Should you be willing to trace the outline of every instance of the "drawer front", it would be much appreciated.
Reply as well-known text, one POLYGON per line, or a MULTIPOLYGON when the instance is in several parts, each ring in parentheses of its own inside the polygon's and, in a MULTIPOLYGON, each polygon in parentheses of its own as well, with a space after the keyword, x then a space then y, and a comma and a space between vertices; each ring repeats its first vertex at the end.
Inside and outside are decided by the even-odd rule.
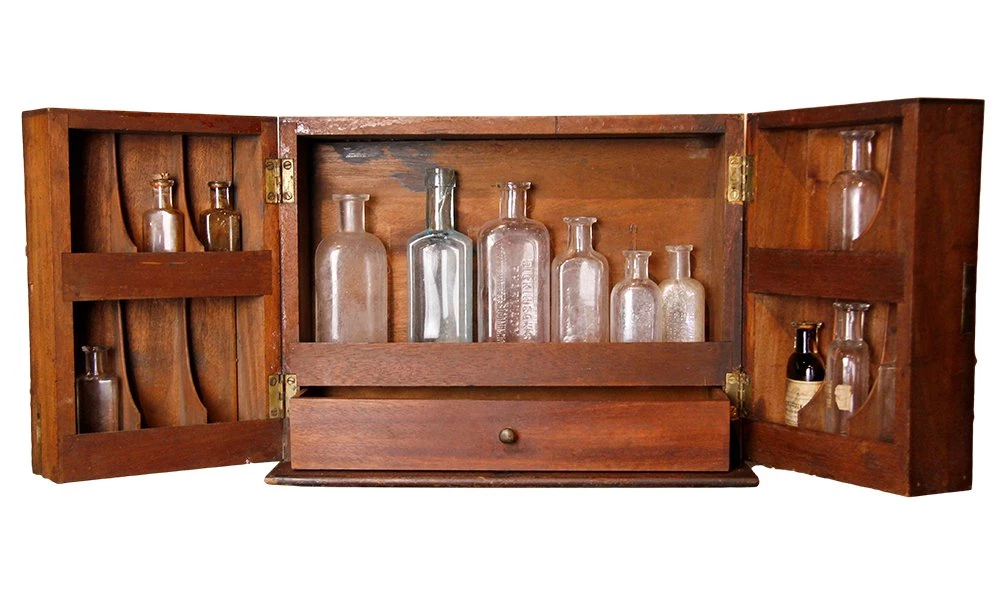
POLYGON ((291 463, 293 469, 555 471, 724 471, 729 469, 729 403, 722 398, 687 400, 431 400, 295 398, 291 403, 290 429, 291 463))

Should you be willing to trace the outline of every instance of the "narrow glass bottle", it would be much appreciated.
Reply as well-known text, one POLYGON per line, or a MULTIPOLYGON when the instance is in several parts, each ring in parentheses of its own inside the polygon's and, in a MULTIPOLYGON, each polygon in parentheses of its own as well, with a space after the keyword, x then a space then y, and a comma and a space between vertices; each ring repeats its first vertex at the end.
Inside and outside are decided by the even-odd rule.
POLYGON ((876 133, 871 130, 852 130, 840 132, 844 143, 844 170, 837 174, 831 184, 829 191, 829 214, 828 247, 833 250, 850 250, 854 242, 864 233, 875 214, 881 193, 882 177, 872 169, 871 158, 872 139, 876 133))
POLYGON ((822 387, 825 376, 825 369, 818 350, 818 331, 822 324, 818 322, 796 322, 795 349, 788 359, 786 369, 785 424, 791 426, 798 426, 799 411, 810 402, 822 387))
POLYGON ((549 232, 542 223, 527 217, 527 194, 531 182, 506 182, 497 184, 500 189, 500 218, 489 222, 483 226, 477 242, 479 318, 478 340, 488 342, 549 342, 549 279, 551 254, 549 232))
POLYGON ((105 367, 108 348, 103 346, 83 346, 85 372, 76 378, 76 391, 77 427, 78 433, 88 433, 118 431, 120 427, 120 398, 119 381, 117 377, 107 372, 105 367))
POLYGON ((182 252, 184 248, 184 215, 174 207, 172 193, 174 180, 169 178, 169 173, 161 173, 154 176, 150 184, 153 189, 154 207, 143 214, 143 251, 150 252, 182 252))
POLYGON ((691 259, 692 245, 669 245, 665 247, 668 257, 668 278, 660 282, 660 322, 661 340, 667 342, 705 342, 705 290, 703 285, 691 277, 691 259))
POLYGON ((317 342, 351 343, 356 342, 386 342, 388 338, 387 290, 388 284, 388 266, 386 249, 377 237, 365 231, 365 204, 369 199, 369 194, 334 194, 331 199, 338 204, 339 228, 322 239, 315 252, 315 336, 317 342))
POLYGON ((625 275, 614 287, 611 293, 611 342, 652 342, 657 341, 659 312, 659 286, 648 276, 648 262, 651 252, 642 250, 627 250, 623 252, 625 259, 625 275))
POLYGON ((559 342, 606 342, 609 338, 609 288, 607 259, 593 248, 592 228, 597 219, 592 217, 564 217, 564 221, 568 227, 568 243, 566 251, 557 254, 552 263, 551 283, 552 287, 551 310, 552 329, 551 340, 559 342))
POLYGON ((427 209, 426 215, 427 229, 411 238, 408 243, 409 313, 408 339, 412 342, 471 342, 473 338, 472 273, 473 244, 471 239, 454 228, 454 196, 456 184, 456 171, 444 168, 431 168, 425 174, 427 209))
POLYGON ((212 181, 208 183, 211 193, 212 207, 202 212, 200 216, 201 225, 205 243, 205 249, 209 251, 237 251, 241 249, 241 220, 240 213, 232 208, 230 196, 231 181, 212 181))
POLYGON ((835 302, 834 339, 829 348, 827 368, 826 402, 828 409, 833 409, 835 418, 828 418, 824 428, 828 432, 846 434, 848 418, 863 404, 868 394, 870 377, 869 368, 870 355, 869 348, 864 339, 864 315, 871 305, 861 302, 835 302))

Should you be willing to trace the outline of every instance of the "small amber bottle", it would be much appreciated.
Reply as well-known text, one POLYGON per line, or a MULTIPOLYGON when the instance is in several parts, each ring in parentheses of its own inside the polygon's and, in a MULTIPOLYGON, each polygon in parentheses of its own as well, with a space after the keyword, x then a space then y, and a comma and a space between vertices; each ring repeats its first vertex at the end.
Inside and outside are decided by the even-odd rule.
POLYGON ((230 197, 231 181, 210 181, 208 185, 211 192, 212 208, 206 210, 201 213, 200 219, 206 250, 211 251, 237 251, 241 249, 241 220, 239 212, 232 208, 230 197))
POLYGON ((83 346, 85 372, 76 378, 77 424, 78 433, 85 433, 118 431, 120 427, 120 394, 118 378, 104 370, 108 348, 101 346, 83 346))

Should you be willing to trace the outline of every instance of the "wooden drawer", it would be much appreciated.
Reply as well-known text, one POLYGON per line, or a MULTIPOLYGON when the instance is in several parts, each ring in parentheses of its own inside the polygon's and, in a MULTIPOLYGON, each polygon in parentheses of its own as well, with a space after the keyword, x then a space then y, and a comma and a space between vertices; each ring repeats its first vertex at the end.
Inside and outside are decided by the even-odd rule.
POLYGON ((728 399, 718 389, 693 391, 690 399, 638 400, 602 399, 519 400, 294 398, 291 402, 291 464, 294 469, 408 470, 605 471, 726 471, 729 467, 730 420, 728 399), (500 441, 503 430, 512 431, 514 440, 500 441))

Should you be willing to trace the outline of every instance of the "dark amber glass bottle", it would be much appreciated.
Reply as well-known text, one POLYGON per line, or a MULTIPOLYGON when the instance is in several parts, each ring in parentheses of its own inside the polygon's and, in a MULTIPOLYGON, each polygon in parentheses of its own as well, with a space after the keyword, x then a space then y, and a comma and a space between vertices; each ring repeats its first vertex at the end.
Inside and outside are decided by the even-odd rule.
POLYGON ((795 349, 787 361, 786 373, 787 383, 786 387, 785 424, 798 427, 798 413, 817 393, 822 386, 825 375, 824 363, 818 352, 818 331, 822 324, 818 322, 796 322, 795 349))

